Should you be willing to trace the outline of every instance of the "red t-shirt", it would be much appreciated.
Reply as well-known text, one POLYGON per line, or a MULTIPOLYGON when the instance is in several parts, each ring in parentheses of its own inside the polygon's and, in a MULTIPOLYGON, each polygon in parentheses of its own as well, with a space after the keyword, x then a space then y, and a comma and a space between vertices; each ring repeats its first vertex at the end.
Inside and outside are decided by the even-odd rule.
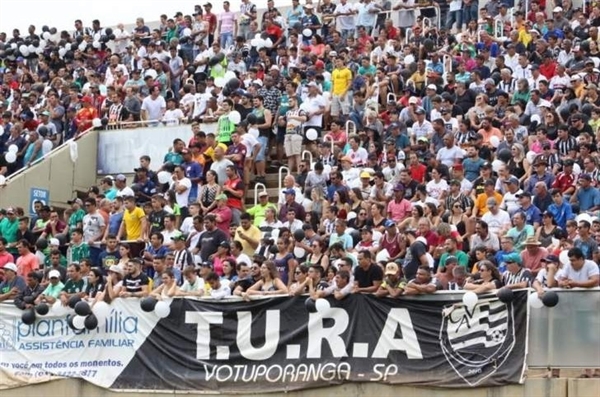
MULTIPOLYGON (((242 198, 238 198, 233 196, 230 192, 224 191, 228 198, 227 203, 227 207, 234 208, 242 211, 243 207, 242 198)), ((228 187, 234 190, 239 191, 243 191, 243 181, 239 178, 234 179, 227 179, 224 183, 224 187, 228 187)))
POLYGON ((427 167, 423 164, 419 164, 415 166, 411 166, 409 169, 412 179, 413 179, 420 183, 423 183, 427 171, 427 167))

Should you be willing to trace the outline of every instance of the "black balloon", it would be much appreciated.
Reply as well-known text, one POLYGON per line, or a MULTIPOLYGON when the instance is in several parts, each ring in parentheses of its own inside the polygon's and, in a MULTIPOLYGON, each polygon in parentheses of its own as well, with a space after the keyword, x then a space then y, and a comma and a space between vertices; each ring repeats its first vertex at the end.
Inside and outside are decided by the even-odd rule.
POLYGON ((223 61, 225 57, 225 54, 221 52, 210 58, 209 63, 210 66, 213 66, 223 61))
POLYGON ((154 311, 154 309, 157 303, 156 299, 152 297, 147 297, 143 299, 140 302, 141 309, 145 312, 150 312, 154 311))
POLYGON ((303 229, 298 229, 292 234, 294 235, 294 239, 298 242, 301 242, 305 237, 305 233, 303 229))
POLYGON ((87 302, 83 301, 79 301, 75 306, 74 309, 76 314, 82 316, 86 316, 90 314, 91 314, 91 308, 87 302))
POLYGON ((239 79, 235 78, 231 78, 227 83, 227 86, 233 91, 238 89, 241 87, 241 83, 239 79))
POLYGON ((511 157, 512 157, 511 150, 507 148, 504 148, 499 151, 498 150, 497 157, 498 159, 506 163, 509 161, 510 161, 511 157))
POLYGON ((108 37, 109 36, 114 33, 113 32, 112 28, 107 28, 105 29, 105 33, 108 37))
MULTIPOLYGON (((40 237, 36 242, 36 248, 40 250, 45 250, 48 246, 48 241, 44 238, 40 237)), ((46 128, 46 132, 47 134, 47 130, 46 128)))
POLYGON ((232 90, 229 88, 231 87, 225 86, 222 91, 223 96, 227 97, 231 95, 232 94, 232 90))
POLYGON ((272 254, 277 254, 279 251, 278 247, 276 245, 272 245, 271 247, 270 245, 269 252, 272 254))
POLYGON ((84 38, 81 36, 77 36, 75 40, 76 40, 77 44, 81 44, 83 42, 84 38))
POLYGON ((559 297, 557 293, 553 291, 547 291, 542 295, 542 300, 543 304, 547 307, 553 307, 557 305, 559 301, 559 297))
POLYGON ((109 34, 111 35, 108 35, 109 40, 115 40, 116 38, 117 37, 113 34, 109 34))
POLYGON ((48 314, 50 308, 49 308, 48 304, 44 303, 41 303, 36 306, 35 305, 35 310, 38 314, 43 316, 44 315, 48 314))
POLYGON ((34 302, 35 298, 32 296, 27 296, 23 298, 23 302, 26 304, 32 304, 34 302))
POLYGON ((514 294, 512 290, 508 288, 502 288, 498 290, 497 295, 497 296, 501 302, 508 303, 514 300, 514 294))
POLYGON ((104 127, 108 125, 108 120, 109 122, 108 118, 105 117, 101 119, 101 123, 103 127, 104 125, 104 127))
POLYGON ((28 309, 23 312, 22 317, 21 319, 24 324, 30 325, 34 323, 36 318, 36 315, 34 310, 32 309, 28 309))
POLYGON ((315 300, 314 301, 311 297, 307 298, 305 302, 305 306, 308 312, 313 313, 317 312, 315 300))
POLYGON ((74 309, 77 303, 78 303, 81 301, 81 297, 80 297, 77 295, 73 295, 73 296, 69 298, 68 304, 70 308, 74 309))
POLYGON ((257 123, 258 122, 258 118, 257 117, 254 113, 250 113, 247 117, 246 119, 248 123, 248 124, 252 125, 257 123))
POLYGON ((39 40, 35 39, 36 40, 32 40, 32 45, 37 48, 38 48, 40 44, 39 40))
POLYGON ((95 315, 93 314, 91 314, 87 316, 84 321, 84 325, 86 329, 91 330, 96 329, 98 326, 98 321, 95 315))
POLYGON ((50 28, 49 32, 53 35, 55 35, 57 33, 57 29, 54 27, 52 28, 50 28))
POLYGON ((104 35, 101 36, 99 41, 102 43, 107 43, 109 40, 108 36, 104 35))
POLYGON ((41 27, 42 31, 43 32, 47 32, 49 31, 49 27, 46 25, 45 25, 41 27))

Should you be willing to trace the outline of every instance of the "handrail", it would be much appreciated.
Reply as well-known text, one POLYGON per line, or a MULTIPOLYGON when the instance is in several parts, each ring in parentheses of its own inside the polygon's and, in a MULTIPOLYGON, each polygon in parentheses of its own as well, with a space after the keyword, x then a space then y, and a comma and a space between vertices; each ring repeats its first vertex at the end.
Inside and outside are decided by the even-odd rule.
POLYGON ((255 207, 258 203, 258 200, 259 188, 261 188, 261 191, 267 191, 265 184, 261 183, 256 183, 254 189, 254 203, 255 207))
POLYGON ((453 68, 453 59, 451 55, 450 54, 446 54, 443 56, 444 66, 444 72, 452 72, 453 68))
POLYGON ((350 130, 352 129, 352 134, 356 134, 357 130, 356 124, 351 120, 347 120, 345 124, 346 134, 348 140, 351 134, 350 130))
POLYGON ((290 175, 291 173, 291 169, 285 166, 281 166, 279 169, 278 174, 278 184, 279 192, 281 192, 283 188, 283 179, 282 181, 283 172, 286 171, 286 176, 290 175))
POLYGON ((328 140, 332 143, 330 145, 331 153, 333 156, 335 145, 335 143, 333 137, 329 135, 325 135, 323 138, 323 140, 324 142, 328 140))
POLYGON ((397 97, 395 93, 388 93, 386 99, 388 103, 391 102, 397 102, 397 97))
POLYGON ((313 162, 313 157, 312 152, 308 151, 310 150, 305 150, 302 152, 301 159, 304 160, 306 156, 307 157, 309 158, 310 169, 312 172, 313 162))
POLYGON ((504 22, 500 19, 495 19, 494 22, 494 37, 497 39, 504 37, 504 22))

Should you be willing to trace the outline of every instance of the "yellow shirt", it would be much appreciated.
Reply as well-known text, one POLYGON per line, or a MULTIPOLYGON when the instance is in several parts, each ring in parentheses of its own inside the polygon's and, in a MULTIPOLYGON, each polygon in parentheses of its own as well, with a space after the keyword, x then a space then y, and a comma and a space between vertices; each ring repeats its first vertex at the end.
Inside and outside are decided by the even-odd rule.
POLYGON ((123 222, 125 223, 126 239, 129 240, 137 240, 141 238, 143 233, 142 224, 142 219, 146 217, 144 211, 139 207, 135 207, 134 211, 125 210, 123 216, 123 222))
POLYGON ((475 204, 475 208, 478 209, 477 216, 481 217, 482 216, 489 211, 487 204, 487 199, 492 197, 496 199, 497 205, 500 206, 502 202, 503 197, 499 192, 495 191, 493 196, 489 196, 485 193, 479 194, 476 198, 475 204))
POLYGON ((333 70, 331 75, 332 81, 332 91, 333 95, 339 96, 345 94, 349 87, 351 83, 352 79, 352 72, 346 67, 343 69, 339 69, 337 68, 333 70))
POLYGON ((250 257, 254 255, 256 248, 251 246, 249 242, 239 237, 238 232, 240 231, 246 235, 250 238, 258 242, 259 242, 261 238, 261 234, 260 229, 253 225, 247 230, 245 230, 240 226, 236 229, 235 240, 240 242, 243 248, 242 252, 250 257))

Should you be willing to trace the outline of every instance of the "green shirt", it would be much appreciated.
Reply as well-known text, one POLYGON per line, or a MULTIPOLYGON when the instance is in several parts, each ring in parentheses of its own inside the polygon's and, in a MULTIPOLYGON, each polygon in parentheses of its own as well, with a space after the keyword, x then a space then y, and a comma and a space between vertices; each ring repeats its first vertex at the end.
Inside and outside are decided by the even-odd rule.
MULTIPOLYGON (((4 217, 0 222, 0 235, 6 239, 7 243, 13 243, 17 242, 17 238, 18 226, 19 222, 17 217, 14 218, 14 221, 11 222, 8 217, 4 217)), ((7 250, 10 252, 14 254, 18 250, 14 247, 7 250)))
POLYGON ((77 228, 77 224, 80 223, 82 224, 84 216, 85 216, 85 211, 81 209, 78 209, 77 211, 72 214, 69 218, 68 223, 68 228, 69 232, 71 232, 75 229, 77 228))
POLYGON ((83 242, 78 245, 74 245, 70 246, 67 253, 68 259, 68 263, 79 263, 83 259, 89 258, 89 248, 87 243, 83 242))
POLYGON ((266 210, 269 208, 273 208, 277 212, 277 208, 274 203, 269 203, 265 206, 258 204, 250 208, 246 211, 249 215, 253 216, 254 220, 253 222, 254 226, 259 227, 266 218, 266 210))
POLYGON ((165 163, 169 162, 175 165, 179 165, 183 163, 183 159, 181 154, 174 152, 170 151, 165 155, 163 163, 165 163))
POLYGON ((78 293, 85 291, 86 283, 84 278, 83 278, 76 282, 71 279, 67 280, 67 281, 62 290, 63 291, 69 294, 73 294, 78 293))
POLYGON ((104 192, 105 196, 108 200, 113 201, 116 199, 118 191, 116 188, 113 187, 108 190, 104 192))
POLYGON ((232 134, 235 130, 235 123, 231 122, 228 115, 221 115, 218 120, 217 133, 217 141, 220 143, 230 143, 232 134))
POLYGON ((52 285, 52 283, 49 284, 43 292, 42 295, 49 296, 54 298, 57 299, 64 288, 65 287, 63 283, 59 281, 56 285, 52 285))
MULTIPOLYGON (((46 255, 45 259, 44 260, 44 268, 48 268, 52 267, 50 255, 46 255)), ((62 267, 66 267, 67 265, 67 261, 65 256, 63 255, 60 256, 59 265, 62 267)))
MULTIPOLYGON (((468 256, 465 252, 461 251, 457 251, 453 256, 457 257, 458 265, 464 267, 466 270, 468 267, 469 258, 468 256)), ((440 256, 439 267, 441 269, 445 268, 446 261, 448 257, 450 254, 446 252, 440 256)))

